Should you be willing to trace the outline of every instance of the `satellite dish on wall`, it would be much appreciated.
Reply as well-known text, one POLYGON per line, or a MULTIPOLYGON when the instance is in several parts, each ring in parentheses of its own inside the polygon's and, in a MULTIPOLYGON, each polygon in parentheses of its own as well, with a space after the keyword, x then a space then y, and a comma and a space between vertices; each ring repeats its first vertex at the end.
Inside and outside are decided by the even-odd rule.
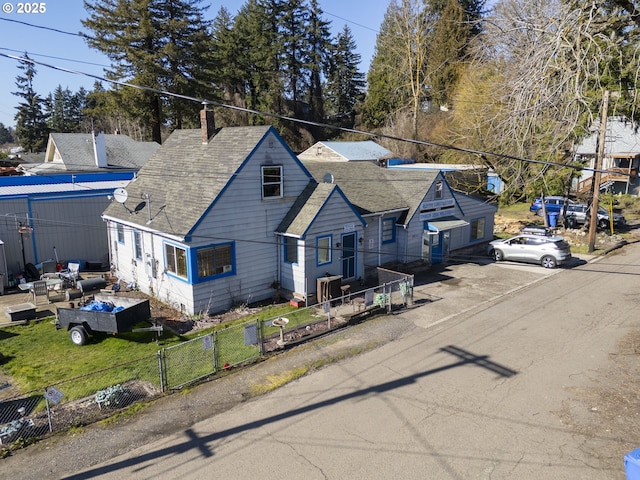
POLYGON ((123 188, 118 188, 114 191, 113 195, 115 200, 120 203, 124 203, 128 199, 128 195, 127 191, 123 188))
POLYGON ((334 176, 330 173, 326 173, 323 177, 323 181, 324 183, 333 184, 334 182, 334 176))

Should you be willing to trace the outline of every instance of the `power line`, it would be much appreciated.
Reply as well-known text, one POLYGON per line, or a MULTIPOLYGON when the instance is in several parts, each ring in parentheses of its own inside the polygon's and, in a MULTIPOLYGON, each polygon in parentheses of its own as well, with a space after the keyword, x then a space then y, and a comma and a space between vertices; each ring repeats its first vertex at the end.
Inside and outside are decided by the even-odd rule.
MULTIPOLYGON (((597 169, 571 164, 526 158, 513 155, 466 148, 453 145, 401 137, 380 133, 374 133, 356 129, 341 127, 329 124, 300 119, 270 112, 265 112, 248 108, 230 105, 211 100, 176 93, 126 82, 110 79, 97 75, 48 64, 29 58, 0 53, 0 56, 21 62, 29 63, 76 75, 85 76, 101 81, 124 87, 128 87, 153 93, 163 96, 172 97, 228 109, 305 125, 335 130, 347 133, 352 133, 374 138, 379 138, 456 151, 475 155, 482 158, 489 156, 500 159, 565 168, 576 170, 596 172, 597 169)), ((607 173, 607 170, 599 170, 603 173, 607 173)))

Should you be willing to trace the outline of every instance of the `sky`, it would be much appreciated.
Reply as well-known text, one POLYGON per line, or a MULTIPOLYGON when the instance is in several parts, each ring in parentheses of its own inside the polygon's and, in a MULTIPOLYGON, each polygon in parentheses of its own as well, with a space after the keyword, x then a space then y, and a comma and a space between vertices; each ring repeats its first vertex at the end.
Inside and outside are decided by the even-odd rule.
MULTIPOLYGON (((12 93, 17 90, 15 79, 22 72, 18 69, 19 61, 4 55, 22 57, 26 51, 31 59, 57 68, 36 65, 34 88, 38 94, 45 97, 59 86, 75 93, 82 87, 89 91, 93 89, 95 79, 86 75, 104 76, 104 69, 109 66, 109 60, 98 51, 90 49, 80 37, 68 34, 82 31, 88 34, 80 22, 87 17, 83 0, 54 0, 27 3, 3 0, 0 16, 0 122, 6 127, 15 126, 16 107, 21 99, 12 93), (57 70, 58 68, 84 73, 80 74, 57 70), (38 5, 37 9, 28 9, 24 7, 38 5)), ((331 22, 331 28, 334 36, 348 24, 357 45, 357 51, 361 56, 360 71, 366 74, 374 51, 377 33, 390 0, 318 0, 325 19, 331 22)), ((243 4, 245 0, 204 0, 203 5, 208 5, 207 18, 213 19, 221 7, 226 7, 233 16, 243 4)))

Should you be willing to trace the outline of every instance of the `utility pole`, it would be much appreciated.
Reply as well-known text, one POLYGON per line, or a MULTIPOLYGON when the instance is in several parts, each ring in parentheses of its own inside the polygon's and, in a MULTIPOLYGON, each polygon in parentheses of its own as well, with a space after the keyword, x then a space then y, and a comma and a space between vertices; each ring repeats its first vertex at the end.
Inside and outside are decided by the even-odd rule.
POLYGON ((604 154, 609 97, 609 92, 607 89, 603 95, 603 104, 601 118, 601 122, 598 137, 598 149, 596 158, 595 169, 592 182, 593 184, 593 197, 591 205, 588 242, 588 252, 591 253, 595 250, 595 242, 597 230, 597 213, 599 202, 599 196, 601 177, 601 171, 604 154))

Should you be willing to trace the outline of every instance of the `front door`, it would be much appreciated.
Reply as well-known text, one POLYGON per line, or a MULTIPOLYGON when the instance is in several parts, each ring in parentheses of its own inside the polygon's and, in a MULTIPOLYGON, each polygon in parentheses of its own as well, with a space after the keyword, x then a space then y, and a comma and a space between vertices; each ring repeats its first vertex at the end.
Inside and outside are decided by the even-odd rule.
POLYGON ((342 249, 341 253, 342 263, 342 275, 344 280, 355 278, 355 259, 356 233, 350 233, 342 235, 342 249))
POLYGON ((431 262, 434 264, 442 262, 443 258, 443 249, 442 232, 438 232, 437 234, 431 236, 431 262))

